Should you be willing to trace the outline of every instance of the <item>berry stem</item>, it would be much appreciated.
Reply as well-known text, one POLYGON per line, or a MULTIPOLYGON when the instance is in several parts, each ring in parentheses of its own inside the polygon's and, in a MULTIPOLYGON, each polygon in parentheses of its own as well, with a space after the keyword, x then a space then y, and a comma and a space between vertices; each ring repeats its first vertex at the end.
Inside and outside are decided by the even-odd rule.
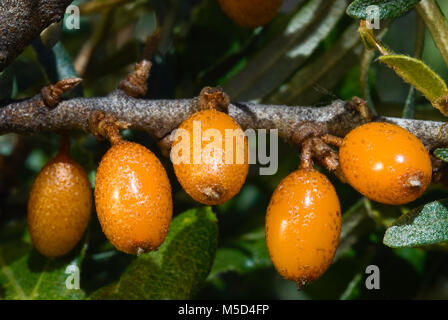
POLYGON ((337 146, 335 147, 339 147, 341 146, 343 142, 343 138, 337 137, 329 134, 325 134, 319 138, 323 139, 321 140, 327 144, 337 146))
POLYGON ((307 139, 302 145, 302 150, 300 164, 299 169, 309 170, 313 169, 314 164, 312 159, 313 155, 313 144, 312 139, 307 139))
POLYGON ((68 156, 70 152, 70 136, 68 131, 65 131, 60 134, 60 144, 59 148, 58 155, 66 155, 68 156))
POLYGON ((115 145, 124 142, 120 134, 120 130, 126 129, 130 126, 127 122, 119 121, 113 116, 105 113, 101 111, 97 111, 92 114, 89 120, 89 131, 99 139, 108 139, 112 145, 115 145))
POLYGON ((215 110, 223 112, 228 114, 228 109, 230 104, 230 100, 229 96, 225 93, 221 87, 204 87, 201 91, 198 100, 199 110, 215 110))

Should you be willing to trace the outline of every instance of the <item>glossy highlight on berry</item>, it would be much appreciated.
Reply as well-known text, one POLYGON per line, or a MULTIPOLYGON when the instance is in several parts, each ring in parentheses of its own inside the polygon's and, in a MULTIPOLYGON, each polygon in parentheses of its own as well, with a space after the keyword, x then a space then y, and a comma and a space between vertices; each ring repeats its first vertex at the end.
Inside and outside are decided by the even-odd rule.
POLYGON ((432 166, 429 153, 419 139, 406 130, 394 124, 378 122, 373 122, 358 127, 350 132, 344 139, 339 151, 340 163, 343 173, 347 180, 356 190, 370 199, 386 204, 396 205, 405 204, 415 200, 421 196, 431 182, 432 174, 432 166))
POLYGON ((163 242, 167 234, 172 217, 172 199, 170 182, 163 166, 159 160, 151 151, 139 144, 125 141, 113 145, 103 157, 97 171, 95 194, 95 201, 98 217, 103 231, 112 244, 120 251, 130 254, 139 254, 157 249, 163 242))
POLYGON ((338 197, 334 188, 326 176, 314 169, 299 169, 283 179, 274 192, 268 207, 265 226, 267 247, 272 261, 276 269, 284 279, 296 282, 299 287, 318 279, 329 267, 333 260, 339 241, 341 226, 341 211, 338 197))
POLYGON ((50 258, 60 257, 69 253, 81 239, 87 227, 90 218, 92 203, 92 189, 84 169, 64 152, 62 152, 44 166, 34 182, 31 191, 28 206, 27 222, 32 241, 38 251, 43 255, 50 258))
POLYGON ((180 184, 191 197, 198 202, 209 205, 221 204, 231 199, 240 191, 246 179, 249 170, 248 157, 248 140, 238 123, 230 116, 222 112, 214 110, 205 110, 194 114, 180 125, 174 136, 171 152, 171 157, 176 175, 180 184), (205 133, 210 133, 214 135, 204 139, 205 133), (230 152, 230 156, 226 159, 226 152, 230 152), (226 138, 230 143, 226 146, 226 138), (183 161, 177 160, 183 157, 183 161))

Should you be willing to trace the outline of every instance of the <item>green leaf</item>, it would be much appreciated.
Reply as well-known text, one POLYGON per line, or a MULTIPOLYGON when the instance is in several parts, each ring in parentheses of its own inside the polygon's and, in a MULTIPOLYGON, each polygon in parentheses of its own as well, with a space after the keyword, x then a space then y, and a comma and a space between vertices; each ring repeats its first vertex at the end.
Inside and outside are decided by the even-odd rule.
POLYGON ((237 239, 217 250, 216 257, 208 279, 212 279, 225 272, 234 272, 242 274, 264 268, 268 268, 272 266, 266 244, 264 227, 253 232, 245 234, 237 239))
POLYGON ((445 162, 448 162, 448 149, 444 148, 439 148, 434 151, 434 155, 441 160, 445 162))
POLYGON ((166 239, 158 251, 153 252, 139 256, 133 261, 122 275, 118 283, 98 290, 91 295, 90 299, 190 299, 194 297, 200 288, 210 271, 216 251, 218 231, 217 220, 210 207, 204 207, 190 210, 176 217, 172 222, 166 239))
POLYGON ((333 44, 332 48, 319 56, 311 63, 304 67, 299 69, 288 81, 283 84, 272 94, 266 100, 267 103, 276 104, 313 104, 305 99, 308 95, 318 96, 313 87, 318 83, 326 88, 334 86, 339 83, 342 77, 346 75, 346 70, 353 66, 357 60, 354 56, 353 51, 360 43, 360 38, 358 32, 358 27, 355 23, 348 27, 337 41, 333 44), (329 78, 331 83, 324 79, 329 78))
POLYGON ((276 37, 254 57, 250 61, 247 65, 224 86, 225 91, 234 99, 245 101, 260 100, 278 88, 285 81, 308 59, 331 32, 344 15, 346 4, 346 0, 310 0, 293 15, 283 34, 276 37))
POLYGON ((79 245, 69 256, 57 259, 48 259, 39 254, 34 248, 26 228, 26 221, 21 221, 6 225, 0 232, 0 298, 11 300, 40 300, 55 299, 59 300, 70 299, 84 299, 84 292, 80 289, 68 289, 66 285, 67 280, 73 271, 69 271, 68 266, 76 266, 79 271, 86 251, 86 245, 79 245))
POLYGON ((444 246, 448 241, 448 199, 428 203, 424 206, 413 210, 399 218, 394 224, 387 229, 383 241, 384 244, 393 248, 408 248, 425 247, 444 246))
POLYGON ((379 57, 379 60, 393 69, 399 76, 412 85, 424 95, 431 103, 445 115, 448 115, 448 106, 445 106, 437 101, 439 99, 445 97, 448 93, 448 89, 446 84, 443 79, 422 61, 418 59, 403 55, 386 55, 379 57))
POLYGON ((342 225, 340 239, 337 251, 335 255, 334 261, 336 261, 343 257, 345 253, 349 251, 352 246, 357 243, 359 239, 373 229, 375 225, 371 219, 368 214, 368 210, 365 199, 363 199, 358 201, 353 205, 343 214, 342 221, 342 225))
POLYGON ((427 256, 427 252, 423 250, 419 249, 411 248, 396 248, 395 250, 394 248, 394 253, 401 258, 409 263, 414 269, 414 270, 420 274, 423 274, 425 270, 425 265, 427 256))
POLYGON ((347 287, 343 293, 341 295, 340 300, 353 300, 358 298, 361 296, 361 292, 363 283, 363 276, 361 273, 357 273, 354 277, 349 283, 347 287))
POLYGON ((53 83, 63 79, 79 77, 74 68, 73 62, 69 54, 66 50, 64 46, 59 42, 51 49, 47 47, 42 43, 40 39, 36 39, 32 44, 35 51, 39 60, 43 67, 50 81, 53 83))
POLYGON ((14 79, 13 68, 10 66, 0 73, 0 100, 5 99, 9 99, 12 97, 14 84, 14 79))
POLYGON ((401 16, 409 11, 422 0, 354 0, 347 9, 347 14, 354 18, 365 20, 369 19, 369 14, 367 8, 370 6, 375 5, 379 7, 379 17, 381 20, 395 18, 401 16))

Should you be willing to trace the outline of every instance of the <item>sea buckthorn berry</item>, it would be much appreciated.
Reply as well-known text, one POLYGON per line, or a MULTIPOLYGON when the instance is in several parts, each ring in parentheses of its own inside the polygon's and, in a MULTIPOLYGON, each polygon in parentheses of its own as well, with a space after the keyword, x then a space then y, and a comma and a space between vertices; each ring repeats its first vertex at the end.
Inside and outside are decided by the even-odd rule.
POLYGON ((225 14, 233 20, 237 24, 244 27, 255 28, 269 23, 277 14, 284 0, 219 0, 220 5, 225 14))
POLYGON ((267 210, 266 223, 266 241, 271 259, 276 269, 284 279, 294 281, 300 287, 317 279, 326 271, 332 262, 338 245, 341 227, 341 213, 339 200, 333 186, 326 176, 314 169, 299 169, 283 179, 274 192, 267 210))
POLYGON ((376 122, 372 122, 356 128, 345 137, 339 152, 341 168, 348 182, 359 192, 372 200, 386 204, 397 205, 409 203, 420 197, 431 182, 432 172, 432 165, 428 152, 419 139, 405 129, 393 124, 376 122))
POLYGON ((86 174, 82 167, 74 161, 65 153, 61 153, 45 165, 38 175, 32 187, 28 204, 28 213, 27 220, 31 238, 37 250, 43 255, 50 258, 59 257, 69 253, 81 239, 87 227, 90 216, 92 204, 92 191, 90 183, 86 174))
POLYGON ((102 229, 106 236, 118 250, 130 254, 139 254, 157 249, 164 241, 168 231, 172 216, 172 200, 170 183, 164 167, 156 156, 149 150, 141 145, 135 143, 122 141, 113 145, 103 157, 97 171, 95 193, 95 202, 97 213, 102 229))
POLYGON ((247 138, 238 123, 231 117, 225 113, 214 110, 204 110, 193 115, 182 123, 179 128, 175 131, 171 153, 171 158, 177 178, 184 189, 194 200, 207 205, 214 205, 221 204, 229 200, 239 192, 245 181, 249 169, 248 160, 248 143, 247 138))

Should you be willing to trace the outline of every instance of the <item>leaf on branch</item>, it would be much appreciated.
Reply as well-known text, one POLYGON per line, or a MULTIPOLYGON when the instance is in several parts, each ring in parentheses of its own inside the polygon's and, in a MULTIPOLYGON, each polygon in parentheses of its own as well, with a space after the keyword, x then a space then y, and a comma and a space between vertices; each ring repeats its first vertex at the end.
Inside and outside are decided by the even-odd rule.
POLYGON ((272 263, 270 259, 266 244, 264 227, 251 233, 245 234, 237 239, 217 250, 216 257, 208 279, 212 279, 223 273, 228 272, 235 272, 241 274, 243 274, 264 268, 272 267, 272 263))
MULTIPOLYGON (((333 45, 331 49, 318 57, 311 63, 300 69, 296 73, 275 92, 266 99, 267 102, 273 104, 291 104, 296 102, 313 104, 309 101, 303 102, 303 98, 311 92, 313 96, 317 96, 313 89, 314 86, 321 81, 325 81, 326 78, 332 80, 334 86, 339 83, 342 77, 346 75, 346 70, 358 61, 355 56, 354 50, 360 42, 360 38, 357 29, 357 24, 353 24, 347 28, 341 36, 333 45)), ((333 86, 325 85, 326 88, 333 86)))
POLYGON ((422 61, 421 60, 403 55, 386 55, 379 57, 379 60, 393 69, 399 76, 412 85, 418 90, 432 103, 434 107, 441 111, 442 114, 448 116, 448 105, 445 105, 439 101, 448 94, 448 89, 446 84, 443 79, 422 61))
POLYGON ((350 282, 349 282, 347 287, 341 295, 339 300, 353 300, 359 298, 361 295, 362 287, 364 283, 363 282, 363 274, 361 273, 357 273, 350 282))
POLYGON ((86 249, 86 245, 79 245, 69 256, 56 259, 48 259, 39 254, 33 246, 26 227, 26 221, 21 221, 13 224, 9 224, 0 231, 0 298, 11 300, 48 300, 83 299, 85 295, 82 289, 71 289, 67 288, 66 281, 74 284, 69 277, 74 274, 76 280, 75 269, 80 270, 86 249), (75 265, 76 269, 66 268, 75 265))
POLYGON ((262 50, 237 74, 227 83, 224 86, 225 91, 229 94, 232 99, 244 100, 249 101, 261 99, 274 91, 298 69, 315 51, 323 41, 331 32, 343 16, 346 6, 346 1, 342 0, 312 0, 305 5, 291 18, 285 32, 281 36, 277 37, 272 41, 262 50))
POLYGON ((14 72, 12 68, 11 67, 6 69, 2 72, 0 72, 0 89, 1 87, 0 94, 0 100, 4 100, 9 99, 11 98, 13 94, 14 80, 14 72))
POLYGON ((347 14, 354 18, 362 19, 363 20, 367 20, 371 14, 367 7, 371 6, 378 6, 379 10, 379 16, 380 20, 396 18, 406 13, 415 7, 421 0, 354 0, 347 9, 347 14))
POLYGON ((367 211, 365 199, 361 199, 351 206, 349 210, 344 213, 342 219, 342 225, 340 238, 338 248, 334 260, 335 261, 339 260, 359 239, 370 231, 373 230, 375 225, 372 220, 369 216, 367 211))
POLYGON ((91 295, 89 299, 134 299, 138 300, 149 299, 190 299, 194 297, 210 271, 216 251, 218 231, 217 220, 210 207, 203 207, 196 209, 189 210, 173 219, 166 239, 162 245, 157 251, 142 255, 136 258, 122 275, 117 284, 100 289, 91 295))
POLYGON ((448 149, 444 148, 439 148, 434 151, 434 155, 441 160, 445 162, 448 162, 448 149))
POLYGON ((448 199, 446 199, 426 204, 425 206, 415 209, 401 217, 390 227, 386 231, 383 241, 384 245, 394 248, 407 248, 430 247, 442 247, 448 243, 448 199))

